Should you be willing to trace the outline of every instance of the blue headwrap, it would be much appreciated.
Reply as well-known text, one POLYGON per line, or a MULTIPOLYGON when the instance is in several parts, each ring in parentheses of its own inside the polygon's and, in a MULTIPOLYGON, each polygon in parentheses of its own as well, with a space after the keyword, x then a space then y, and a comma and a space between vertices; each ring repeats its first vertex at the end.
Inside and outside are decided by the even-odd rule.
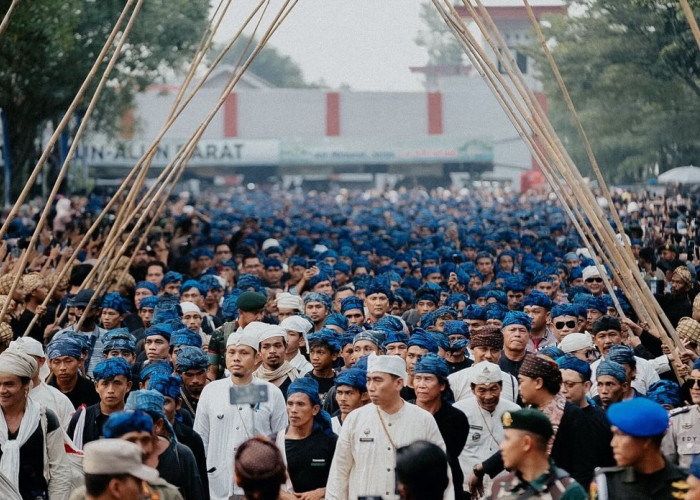
POLYGON ((158 295, 159 289, 158 291, 158 287, 154 284, 150 282, 146 281, 138 281, 140 282, 136 283, 135 290, 142 289, 146 289, 150 291, 153 295, 154 296, 158 295))
POLYGON ((461 293, 457 293, 450 296, 446 299, 445 304, 450 307, 457 308, 459 302, 465 302, 465 304, 469 304, 469 297, 465 294, 461 293))
POLYGON ((46 346, 46 355, 49 360, 52 360, 58 357, 69 356, 78 359, 82 358, 83 344, 72 336, 67 335, 63 335, 57 339, 56 337, 46 346))
POLYGON ((173 331, 171 324, 167 323, 159 323, 153 324, 145 330, 145 337, 153 336, 155 335, 164 337, 165 339, 169 341, 173 331))
POLYGON ((197 289, 204 297, 207 293, 207 291, 204 287, 199 281, 190 279, 184 282, 180 287, 180 295, 193 288, 197 289))
POLYGON ((336 377, 334 384, 337 387, 342 385, 346 385, 357 389, 362 393, 367 392, 366 383, 366 379, 367 375, 365 370, 358 368, 356 364, 353 368, 341 371, 336 377))
POLYGON ((331 276, 322 271, 317 274, 311 278, 310 278, 308 283, 310 288, 312 288, 318 284, 325 281, 330 281, 332 282, 334 277, 331 276))
POLYGON ((530 317, 526 314, 522 312, 518 311, 510 311, 504 316, 502 328, 515 324, 525 326, 529 332, 531 329, 531 325, 532 321, 530 317))
POLYGON ((110 414, 104 425, 102 430, 103 438, 111 439, 115 439, 131 432, 144 432, 153 433, 153 419, 146 413, 139 410, 134 411, 121 411, 110 414))
POLYGON ((238 318, 238 297, 244 292, 239 289, 234 289, 231 294, 227 295, 224 299, 221 309, 221 311, 224 321, 232 321, 238 318))
POLYGON ((486 319, 502 321, 508 311, 508 308, 499 303, 492 303, 487 305, 485 308, 486 312, 486 319))
POLYGON ((376 322, 374 326, 374 329, 386 332, 395 332, 404 330, 404 325, 399 317, 391 315, 385 315, 376 322))
POLYGON ((157 373, 169 376, 173 373, 173 367, 171 363, 166 360, 157 360, 153 361, 150 361, 143 366, 139 374, 140 381, 144 381, 152 376, 157 373))
POLYGON ((506 292, 510 291, 515 292, 525 292, 528 286, 528 284, 525 277, 521 275, 514 275, 505 279, 503 286, 503 288, 506 292))
POLYGON ((428 329, 435 326, 436 322, 438 318, 435 311, 430 311, 423 314, 420 318, 420 326, 424 329, 428 329))
POLYGON ((171 336, 169 343, 171 347, 187 346, 191 346, 199 348, 203 347, 202 346, 202 340, 201 336, 193 332, 187 328, 176 330, 171 336))
POLYGON ((251 288, 257 290, 261 286, 261 282, 259 277, 255 275, 251 274, 243 274, 238 277, 237 284, 238 288, 245 291, 251 288))
POLYGON ((145 297, 142 297, 140 301, 139 307, 139 311, 140 310, 144 308, 154 308, 158 305, 159 301, 159 298, 155 296, 149 296, 145 297))
POLYGON ((387 347, 390 344, 399 343, 408 344, 409 337, 405 332, 401 331, 389 331, 386 333, 386 337, 381 347, 386 353, 387 347))
POLYGON ((601 361, 596 370, 596 377, 603 376, 611 376, 617 379, 621 383, 626 382, 626 373, 625 368, 620 364, 606 359, 601 361))
POLYGON ((556 360, 566 354, 560 349, 554 345, 549 345, 551 346, 546 346, 539 349, 536 353, 547 356, 554 360, 556 360))
POLYGON ((114 292, 108 294, 103 298, 101 306, 104 309, 112 309, 116 311, 120 314, 125 314, 128 310, 128 305, 122 297, 118 292, 114 292))
POLYGON ((550 298, 545 294, 537 290, 533 290, 525 297, 523 302, 524 306, 537 306, 542 307, 548 310, 552 309, 552 302, 550 298))
POLYGON ((126 328, 119 328, 117 329, 111 330, 104 335, 103 340, 103 354, 107 354, 110 350, 119 350, 128 351, 135 354, 136 348, 136 340, 134 336, 130 334, 126 328))
POLYGON ((421 348, 426 349, 430 352, 437 353, 439 349, 439 346, 434 337, 428 332, 422 329, 417 328, 413 330, 413 331, 409 339, 408 347, 417 346, 421 348))
POLYGON ((163 418, 164 418, 164 405, 165 403, 164 396, 160 393, 154 390, 145 389, 147 390, 132 391, 128 397, 125 406, 125 410, 139 410, 144 411, 150 414, 154 414, 163 418))
POLYGON ((340 304, 341 312, 343 314, 348 311, 354 309, 358 309, 364 312, 364 305, 363 300, 355 296, 351 296, 343 299, 340 304))
POLYGON ((423 301, 430 301, 437 305, 440 301, 441 290, 439 286, 432 283, 425 283, 417 289, 415 294, 416 302, 423 301))
MULTIPOLYGON (((287 398, 298 393, 306 394, 310 398, 312 405, 321 405, 321 400, 319 394, 319 385, 317 381, 310 377, 303 377, 293 380, 287 391, 287 398)), ((314 419, 313 431, 320 431, 327 435, 334 435, 332 428, 331 417, 325 410, 321 409, 314 419)))
POLYGON ((223 287, 220 281, 213 275, 203 275, 199 280, 199 282, 204 289, 206 290, 205 294, 210 290, 222 290, 223 287))
POLYGON ((99 362, 94 368, 93 373, 94 380, 97 381, 104 379, 111 379, 119 375, 125 376, 127 380, 132 380, 132 371, 131 366, 123 357, 112 357, 99 362))
POLYGON ((607 307, 604 300, 602 298, 591 295, 583 294, 575 296, 574 301, 583 305, 588 309, 594 309, 604 314, 607 312, 607 307))
POLYGON ((334 331, 327 328, 323 328, 316 332, 308 335, 307 334, 306 342, 310 349, 315 346, 318 345, 322 347, 327 347, 331 352, 336 353, 341 350, 339 337, 334 331))
POLYGON ((327 294, 320 292, 309 292, 304 299, 304 305, 313 302, 318 302, 324 305, 329 312, 332 306, 332 299, 327 294))
POLYGON ((367 297, 374 294, 384 294, 388 299, 390 304, 394 302, 394 295, 391 290, 391 284, 389 280, 383 277, 379 277, 369 282, 365 290, 365 296, 367 297))
POLYGON ((426 373, 435 375, 439 378, 446 379, 450 372, 446 361, 441 357, 433 353, 429 353, 422 356, 414 365, 414 374, 422 373, 426 373))
POLYGON ((180 390, 182 383, 182 379, 178 376, 167 376, 159 374, 154 374, 149 380, 147 386, 148 389, 154 390, 160 393, 164 396, 177 400, 180 398, 180 390))
POLYGON ((488 290, 485 296, 487 300, 491 298, 495 298, 498 303, 507 306, 508 300, 506 293, 500 290, 488 290))
POLYGON ((167 284, 181 282, 183 281, 183 275, 177 272, 173 271, 167 271, 161 281, 161 287, 165 287, 167 284))
POLYGON ((461 335, 468 339, 470 335, 468 324, 462 321, 455 320, 445 321, 443 327, 443 331, 444 335, 448 336, 457 335, 461 335))
POLYGON ((341 328, 346 331, 349 325, 348 321, 346 317, 339 313, 330 313, 323 322, 324 326, 334 325, 341 328))
POLYGON ((355 335, 354 339, 353 344, 359 341, 366 340, 374 343, 377 347, 381 349, 384 343, 386 338, 386 334, 384 331, 374 330, 363 330, 355 335))
POLYGON ((478 305, 473 304, 469 304, 463 309, 462 313, 463 319, 478 320, 486 320, 486 310, 478 305))
POLYGON ((556 361, 559 366, 561 370, 567 369, 575 371, 582 375, 584 381, 591 379, 592 372, 589 363, 578 358, 570 354, 567 354, 556 359, 556 361))
POLYGON ((668 380, 662 380, 657 381, 650 385, 646 394, 646 397, 662 405, 669 405, 675 408, 681 405, 680 386, 675 382, 668 380))
POLYGON ((200 348, 189 346, 183 346, 177 354, 176 359, 177 371, 181 373, 190 370, 197 370, 201 369, 205 371, 208 366, 209 362, 208 356, 200 348))
POLYGON ((552 319, 558 317, 567 316, 578 317, 578 311, 576 307, 571 304, 558 304, 553 307, 551 311, 551 315, 552 319))
POLYGON ((627 364, 632 366, 636 366, 636 360, 633 348, 629 346, 623 345, 615 345, 611 346, 605 359, 624 365, 627 364))

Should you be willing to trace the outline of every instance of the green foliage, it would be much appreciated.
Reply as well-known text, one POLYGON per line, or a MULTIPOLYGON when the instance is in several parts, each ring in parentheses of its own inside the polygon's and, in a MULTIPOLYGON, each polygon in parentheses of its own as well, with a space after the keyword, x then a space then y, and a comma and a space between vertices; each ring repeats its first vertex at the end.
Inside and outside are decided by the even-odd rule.
POLYGON ((425 25, 425 29, 419 32, 414 41, 418 46, 426 48, 429 57, 428 64, 432 66, 453 65, 459 66, 462 65, 464 54, 463 50, 452 32, 433 5, 429 2, 422 4, 420 16, 425 25))
MULTIPOLYGON (((57 122, 68 107, 94 62, 124 7, 124 0, 32 0, 20 2, 11 19, 7 30, 0 39, 0 106, 8 116, 13 170, 13 191, 18 192, 40 151, 39 136, 47 122, 57 122)), ((181 68, 191 57, 207 24, 208 0, 146 0, 143 5, 117 65, 101 98, 91 126, 105 132, 114 132, 118 116, 132 103, 134 94, 160 78, 165 72, 181 68)), ((11 0, 0 0, 0 18, 8 10, 11 0)), ((83 111, 99 80, 99 74, 83 104, 83 111)))
MULTIPOLYGON (((648 0, 580 0, 569 2, 571 17, 550 17, 544 35, 554 42, 553 54, 582 121, 604 175, 613 182, 641 181, 652 175, 655 164, 663 171, 677 166, 700 162, 700 137, 697 133, 696 117, 700 111, 700 53, 679 4, 648 0)), ((589 162, 553 75, 539 45, 530 49, 542 74, 543 88, 549 99, 550 117, 577 165, 584 171, 590 171, 589 162)))

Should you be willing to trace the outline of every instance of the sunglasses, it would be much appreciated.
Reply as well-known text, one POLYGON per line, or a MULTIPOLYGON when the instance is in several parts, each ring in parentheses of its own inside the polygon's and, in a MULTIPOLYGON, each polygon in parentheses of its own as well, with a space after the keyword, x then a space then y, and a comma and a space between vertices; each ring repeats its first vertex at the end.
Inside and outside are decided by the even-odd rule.
POLYGON ((696 378, 689 378, 687 379, 690 388, 696 388, 696 387, 700 388, 700 379, 696 378))
POLYGON ((575 327, 577 322, 574 320, 570 320, 568 321, 559 321, 554 323, 554 325, 557 330, 561 330, 562 329, 566 326, 568 328, 573 328, 575 327))
POLYGON ((591 283, 595 282, 598 283, 602 283, 603 281, 603 279, 599 277, 594 277, 596 278, 589 278, 584 281, 587 283, 591 283))

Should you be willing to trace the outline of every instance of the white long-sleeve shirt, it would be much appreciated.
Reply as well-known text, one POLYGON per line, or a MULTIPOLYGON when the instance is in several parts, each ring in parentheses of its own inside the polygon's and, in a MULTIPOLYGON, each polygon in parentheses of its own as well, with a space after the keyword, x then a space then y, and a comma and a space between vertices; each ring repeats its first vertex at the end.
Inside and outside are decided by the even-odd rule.
POLYGON ((243 442, 257 435, 261 435, 274 440, 278 432, 283 431, 288 424, 285 400, 280 390, 273 384, 254 377, 251 384, 268 386, 268 402, 257 404, 254 410, 248 405, 230 405, 229 394, 233 383, 230 378, 214 381, 204 387, 200 397, 194 423, 194 429, 201 437, 204 445, 209 473, 209 486, 211 500, 226 500, 234 494, 243 495, 243 490, 234 484, 234 456, 237 449, 243 442))
POLYGON ((65 430, 67 429, 75 409, 69 398, 57 389, 49 385, 44 382, 40 382, 40 384, 32 388, 29 393, 29 397, 41 405, 51 410, 55 413, 59 420, 61 427, 65 430))
MULTIPOLYGON (((425 440, 433 443, 445 450, 445 444, 433 417, 430 413, 414 405, 404 402, 403 407, 395 414, 387 414, 371 403, 350 413, 343 423, 329 475, 326 492, 325 500, 341 500, 356 499, 360 496, 380 496, 386 500, 397 500, 395 469, 396 463, 395 450, 385 432, 377 412, 380 411, 388 431, 397 448, 408 445, 418 440, 425 440)), ((450 500, 454 499, 454 488, 450 482, 443 497, 450 500)))
POLYGON ((310 362, 306 360, 304 356, 301 352, 297 352, 296 356, 289 361, 292 366, 296 368, 299 372, 301 377, 307 374, 306 373, 310 372, 313 368, 310 362))

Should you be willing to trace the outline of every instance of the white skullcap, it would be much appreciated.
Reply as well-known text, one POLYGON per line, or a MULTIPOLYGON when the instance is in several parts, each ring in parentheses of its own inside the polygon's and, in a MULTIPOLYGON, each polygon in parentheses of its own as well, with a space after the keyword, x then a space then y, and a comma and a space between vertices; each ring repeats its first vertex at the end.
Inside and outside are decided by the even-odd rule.
POLYGON ((38 341, 33 338, 29 337, 20 337, 10 343, 9 347, 18 349, 29 355, 40 357, 46 357, 42 344, 38 341))
POLYGON ((627 211, 628 213, 639 212, 639 205, 635 202, 633 201, 629 203, 627 207, 627 211))
POLYGON ((488 384, 502 382, 503 376, 501 369, 498 365, 487 361, 482 361, 469 368, 470 372, 469 377, 470 382, 474 384, 488 384))
POLYGON ((600 273, 597 268, 596 266, 588 266, 584 268, 582 272, 582 276, 584 281, 592 277, 600 277, 600 273))
POLYGON ((259 334, 259 342, 261 343, 264 341, 273 337, 282 337, 286 343, 287 337, 286 330, 279 325, 266 325, 267 327, 263 332, 259 334))
POLYGON ((578 249, 577 249, 575 253, 580 257, 591 258, 591 255, 589 250, 588 249, 588 248, 583 247, 578 249))
POLYGON ((273 238, 267 238, 263 243, 261 248, 263 252, 264 251, 271 247, 280 247, 280 245, 279 241, 273 238))
POLYGON ((287 292, 283 292, 278 295, 275 300, 276 305, 281 308, 292 309, 300 312, 304 310, 303 301, 300 296, 291 294, 287 292))
POLYGON ((571 333, 564 336, 564 337, 559 344, 559 348, 565 353, 569 353, 586 348, 590 348, 594 346, 590 335, 586 333, 571 333))
POLYGON ((308 320, 300 316, 291 316, 286 318, 281 322, 279 326, 286 330, 290 330, 296 332, 306 335, 310 332, 314 325, 308 320))
POLYGON ((232 345, 237 346, 243 345, 248 346, 252 348, 257 352, 259 351, 259 338, 257 334, 250 332, 246 332, 244 328, 244 331, 240 333, 233 333, 228 337, 226 345, 227 347, 232 345))
POLYGON ((195 304, 192 302, 185 301, 180 303, 180 306, 183 314, 195 312, 200 314, 201 316, 201 311, 199 307, 195 304))
POLYGON ((369 355, 367 363, 367 373, 378 372, 382 372, 398 376, 405 379, 407 376, 406 365, 404 360, 400 356, 382 355, 377 356, 374 352, 369 355))

